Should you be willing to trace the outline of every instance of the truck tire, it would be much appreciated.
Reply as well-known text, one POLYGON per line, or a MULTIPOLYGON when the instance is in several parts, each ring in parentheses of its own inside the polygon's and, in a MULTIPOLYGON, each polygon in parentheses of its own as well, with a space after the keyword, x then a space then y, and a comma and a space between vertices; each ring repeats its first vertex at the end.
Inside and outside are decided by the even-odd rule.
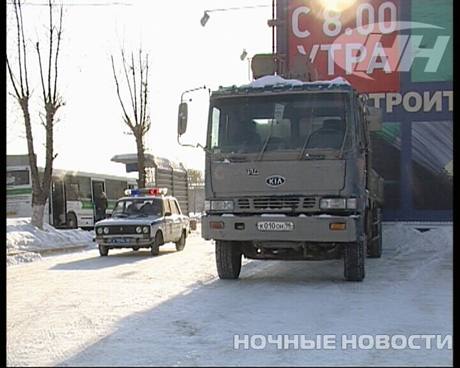
POLYGON ((368 258, 380 258, 382 254, 382 232, 381 213, 381 209, 377 208, 373 217, 373 225, 372 238, 369 242, 368 249, 368 258))
POLYGON ((182 251, 184 248, 186 244, 186 230, 185 230, 183 231, 182 232, 181 237, 178 242, 175 243, 176 249, 178 251, 182 251))
POLYGON ((151 253, 154 257, 155 256, 159 255, 159 248, 162 243, 162 234, 158 231, 155 236, 154 242, 152 243, 151 248, 151 253))
POLYGON ((365 267, 366 245, 366 238, 364 235, 364 240, 360 240, 355 243, 346 244, 344 248, 344 276, 347 281, 362 281, 365 276, 365 267))
POLYGON ((237 279, 240 273, 242 261, 242 254, 235 243, 230 241, 216 241, 215 251, 217 271, 220 279, 237 279))
POLYGON ((99 250, 100 256, 108 256, 109 250, 109 248, 108 247, 103 245, 99 245, 99 250))

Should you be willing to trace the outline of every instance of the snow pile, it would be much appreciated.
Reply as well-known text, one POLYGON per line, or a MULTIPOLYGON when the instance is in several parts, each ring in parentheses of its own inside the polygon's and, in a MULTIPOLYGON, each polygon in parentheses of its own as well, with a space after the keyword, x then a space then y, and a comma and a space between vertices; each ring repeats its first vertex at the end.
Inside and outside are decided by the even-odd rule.
MULTIPOLYGON (((50 225, 45 223, 43 231, 30 224, 31 218, 15 218, 13 219, 7 219, 7 265, 12 265, 21 263, 32 262, 41 259, 40 252, 58 250, 72 249, 76 247, 89 248, 97 248, 97 243, 92 241, 95 235, 94 230, 86 231, 79 229, 56 229, 50 225)), ((198 220, 197 230, 193 230, 189 236, 199 236, 201 232, 201 226, 198 220)))
POLYGON ((417 230, 417 226, 411 225, 406 225, 403 223, 396 223, 386 229, 383 235, 384 243, 395 249, 394 259, 417 259, 422 257, 422 253, 434 253, 452 252, 453 241, 452 226, 445 226, 435 227, 417 230))
POLYGON ((15 218, 13 219, 7 219, 7 240, 6 244, 7 252, 7 264, 13 264, 32 261, 40 258, 40 254, 33 252, 70 248, 77 246, 89 247, 90 246, 95 247, 95 243, 92 240, 94 236, 94 231, 86 231, 79 229, 71 229, 59 230, 45 223, 43 231, 31 225, 30 218, 15 218))
POLYGON ((299 80, 293 79, 285 79, 279 76, 275 75, 268 75, 270 76, 265 76, 255 80, 250 83, 250 84, 242 86, 243 87, 262 88, 269 85, 283 85, 288 84, 293 86, 298 85, 306 84, 310 84, 327 83, 333 85, 351 85, 345 78, 341 77, 337 77, 331 80, 318 81, 308 82, 303 82, 299 80))

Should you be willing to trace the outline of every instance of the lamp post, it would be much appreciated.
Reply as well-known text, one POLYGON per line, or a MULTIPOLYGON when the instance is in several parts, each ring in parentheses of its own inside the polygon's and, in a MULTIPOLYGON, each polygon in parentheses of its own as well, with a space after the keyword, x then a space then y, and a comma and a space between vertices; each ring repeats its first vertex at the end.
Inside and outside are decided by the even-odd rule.
MULTIPOLYGON (((276 19, 276 14, 277 0, 272 0, 272 5, 258 5, 242 7, 232 8, 226 8, 205 10, 200 22, 203 27, 205 26, 210 18, 210 12, 224 11, 259 8, 266 7, 272 7, 272 19, 267 20, 267 25, 272 28, 272 50, 271 57, 272 61, 268 60, 264 54, 262 58, 267 60, 265 62, 273 63, 275 65, 275 69, 278 73, 283 72, 285 67, 284 62, 284 58, 282 55, 278 55, 278 52, 276 44, 276 34, 275 27, 285 25, 285 21, 283 21, 276 19)), ((240 60, 245 60, 248 52, 244 49, 240 57, 240 60)))

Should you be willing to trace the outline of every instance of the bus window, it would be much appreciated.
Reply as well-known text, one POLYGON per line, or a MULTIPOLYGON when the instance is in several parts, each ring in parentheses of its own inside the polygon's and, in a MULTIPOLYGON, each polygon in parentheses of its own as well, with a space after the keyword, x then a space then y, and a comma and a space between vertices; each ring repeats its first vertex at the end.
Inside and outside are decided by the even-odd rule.
POLYGON ((72 184, 66 183, 66 196, 68 201, 75 201, 79 200, 79 189, 78 184, 72 184))
POLYGON ((80 197, 86 199, 90 199, 92 198, 91 193, 91 179, 88 177, 80 177, 79 176, 78 181, 80 192, 80 197))
POLYGON ((124 191, 127 187, 127 185, 126 181, 114 180, 110 179, 106 179, 105 183, 106 191, 107 198, 110 199, 116 200, 124 196, 124 191))
POLYGON ((6 184, 9 185, 27 185, 30 183, 29 178, 29 171, 27 170, 16 170, 14 171, 8 171, 7 174, 7 180, 6 184))

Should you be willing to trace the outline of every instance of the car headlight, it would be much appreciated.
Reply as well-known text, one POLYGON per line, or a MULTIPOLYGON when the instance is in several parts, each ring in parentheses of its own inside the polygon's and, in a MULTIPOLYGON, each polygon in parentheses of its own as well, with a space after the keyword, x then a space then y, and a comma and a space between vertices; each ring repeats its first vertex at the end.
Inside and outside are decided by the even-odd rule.
POLYGON ((101 235, 103 232, 103 228, 99 227, 100 228, 97 228, 96 232, 97 230, 97 234, 101 235))
POLYGON ((234 209, 234 203, 232 200, 228 201, 220 200, 213 200, 209 201, 205 201, 205 210, 224 211, 230 211, 234 209))
POLYGON ((142 228, 139 226, 137 227, 136 228, 136 233, 140 234, 142 232, 142 228))
POLYGON ((320 201, 320 208, 323 209, 356 209, 357 207, 357 199, 355 198, 322 198, 320 201))
POLYGON ((109 234, 109 228, 107 227, 106 226, 103 230, 104 234, 109 234))
POLYGON ((150 230, 148 226, 144 226, 143 229, 142 228, 144 234, 147 234, 149 231, 150 230))

